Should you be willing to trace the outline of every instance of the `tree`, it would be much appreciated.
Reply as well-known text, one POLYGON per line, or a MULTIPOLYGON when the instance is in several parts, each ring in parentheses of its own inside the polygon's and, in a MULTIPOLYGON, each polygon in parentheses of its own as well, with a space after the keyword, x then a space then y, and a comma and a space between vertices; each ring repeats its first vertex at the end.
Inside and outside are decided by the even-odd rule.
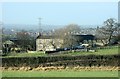
POLYGON ((16 36, 18 40, 17 45, 18 45, 22 48, 26 50, 29 50, 27 49, 31 50, 35 50, 35 41, 34 37, 33 37, 29 34, 30 33, 24 30, 23 30, 19 32, 18 32, 16 36))
POLYGON ((67 35, 68 34, 76 34, 80 33, 80 26, 79 26, 76 24, 71 24, 67 25, 64 29, 67 35))
POLYGON ((108 19, 104 22, 104 23, 102 27, 98 29, 98 33, 99 33, 97 36, 102 39, 105 41, 102 43, 106 44, 110 44, 112 37, 117 34, 117 29, 119 28, 118 24, 116 20, 112 18, 108 19))
POLYGON ((65 35, 63 39, 64 39, 64 42, 63 47, 70 47, 70 48, 76 45, 80 45, 79 44, 81 40, 81 38, 74 35, 68 34, 69 35, 65 35))
POLYGON ((76 24, 70 24, 68 25, 63 28, 62 28, 55 30, 54 34, 52 35, 56 35, 62 38, 63 40, 64 38, 64 42, 63 47, 71 47, 79 43, 80 38, 74 37, 75 34, 79 34, 80 32, 80 26, 79 26, 76 24))

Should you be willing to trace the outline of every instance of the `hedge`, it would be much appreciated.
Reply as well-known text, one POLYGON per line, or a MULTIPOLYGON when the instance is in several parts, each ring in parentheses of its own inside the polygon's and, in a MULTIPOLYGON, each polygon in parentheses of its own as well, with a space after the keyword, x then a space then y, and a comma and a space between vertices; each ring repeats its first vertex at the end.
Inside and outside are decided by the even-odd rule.
POLYGON ((32 67, 45 66, 77 66, 75 65, 79 66, 77 65, 82 66, 120 66, 119 60, 120 56, 120 55, 89 55, 85 56, 51 56, 35 57, 18 57, 14 58, 16 57, 11 58, 0 58, 1 59, 2 59, 2 67, 17 67, 28 66, 32 67))

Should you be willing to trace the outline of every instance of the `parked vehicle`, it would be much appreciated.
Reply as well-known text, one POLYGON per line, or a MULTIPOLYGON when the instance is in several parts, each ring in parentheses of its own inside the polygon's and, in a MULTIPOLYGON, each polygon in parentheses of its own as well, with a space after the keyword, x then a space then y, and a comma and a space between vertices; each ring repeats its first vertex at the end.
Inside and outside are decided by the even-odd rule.
POLYGON ((58 48, 55 50, 60 51, 64 51, 64 48, 58 48))
POLYGON ((73 45, 72 50, 82 49, 85 49, 85 46, 80 45, 78 46, 74 46, 73 45))
POLYGON ((72 48, 64 48, 64 51, 70 50, 72 48))

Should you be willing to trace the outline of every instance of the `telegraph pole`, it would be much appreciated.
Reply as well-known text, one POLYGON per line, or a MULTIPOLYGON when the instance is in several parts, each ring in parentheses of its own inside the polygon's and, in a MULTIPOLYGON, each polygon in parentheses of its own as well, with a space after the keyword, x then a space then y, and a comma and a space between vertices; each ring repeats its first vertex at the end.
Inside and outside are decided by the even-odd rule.
MULTIPOLYGON (((2 29, 3 25, 3 24, 0 20, 0 50, 2 50, 2 39, 3 27, 2 29)), ((0 61, 0 63, 1 63, 1 62, 0 61)))
POLYGON ((39 24, 39 34, 40 36, 42 31, 41 26, 41 19, 43 18, 38 18, 39 22, 38 26, 39 24))

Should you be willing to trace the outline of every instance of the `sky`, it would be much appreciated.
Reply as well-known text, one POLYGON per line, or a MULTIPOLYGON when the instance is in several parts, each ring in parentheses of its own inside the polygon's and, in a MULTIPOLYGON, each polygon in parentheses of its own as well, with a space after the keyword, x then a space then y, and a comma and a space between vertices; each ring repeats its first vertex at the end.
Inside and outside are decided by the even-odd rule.
POLYGON ((2 14, 0 17, 1 19, 2 17, 2 22, 6 24, 24 24, 35 25, 39 24, 39 22, 38 18, 42 18, 41 20, 41 24, 48 25, 65 25, 70 24, 87 25, 101 25, 103 22, 104 21, 110 18, 113 18, 118 19, 118 2, 3 2, 2 5, 2 10, 0 10, 2 14))
POLYGON ((120 0, 0 0, 0 2, 118 2, 120 0))

